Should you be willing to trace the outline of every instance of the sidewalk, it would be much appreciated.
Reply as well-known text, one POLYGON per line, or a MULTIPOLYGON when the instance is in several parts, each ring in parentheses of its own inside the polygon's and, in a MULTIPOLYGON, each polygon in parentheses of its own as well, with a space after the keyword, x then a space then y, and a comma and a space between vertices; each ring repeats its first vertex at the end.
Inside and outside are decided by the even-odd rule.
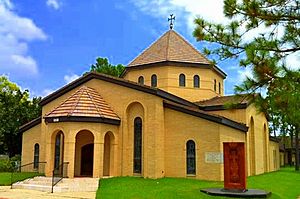
POLYGON ((96 192, 68 192, 54 193, 50 193, 38 191, 21 189, 10 189, 10 186, 0 186, 0 199, 95 199, 96 195, 96 192))

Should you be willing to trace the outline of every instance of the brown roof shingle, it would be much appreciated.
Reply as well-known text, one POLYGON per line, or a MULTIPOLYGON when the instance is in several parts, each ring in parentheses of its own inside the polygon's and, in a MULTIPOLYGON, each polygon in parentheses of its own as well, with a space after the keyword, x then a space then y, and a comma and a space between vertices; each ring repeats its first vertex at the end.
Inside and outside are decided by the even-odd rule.
POLYGON ((181 36, 173 30, 169 30, 149 47, 138 56, 130 63, 129 63, 128 67, 148 64, 166 61, 183 62, 191 63, 206 64, 212 64, 211 62, 188 42, 181 36))
POLYGON ((237 103, 242 104, 247 103, 249 102, 249 98, 248 100, 247 96, 242 96, 231 95, 227 96, 217 96, 213 98, 206 100, 195 102, 197 105, 206 106, 211 106, 224 105, 228 103, 237 103))
POLYGON ((104 100, 101 96, 95 89, 83 86, 78 90, 65 101, 56 108, 49 113, 45 115, 45 118, 66 117, 84 117, 101 118, 117 120, 121 120, 118 116, 104 100))
POLYGON ((253 95, 254 96, 246 95, 235 95, 223 96, 219 96, 206 100, 195 102, 194 103, 198 105, 201 109, 207 111, 220 110, 229 109, 227 108, 242 109, 247 108, 247 107, 253 100, 253 96, 255 97, 256 95, 257 94, 253 95))

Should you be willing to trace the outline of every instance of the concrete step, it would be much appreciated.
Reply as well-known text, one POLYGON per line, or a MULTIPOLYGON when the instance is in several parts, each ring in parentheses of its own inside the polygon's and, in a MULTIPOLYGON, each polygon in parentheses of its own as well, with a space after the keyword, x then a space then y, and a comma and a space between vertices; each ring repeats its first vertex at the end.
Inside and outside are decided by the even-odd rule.
MULTIPOLYGON (((95 178, 74 178, 72 179, 64 178, 55 186, 53 191, 56 192, 79 192, 92 191, 96 191, 98 188, 99 179, 95 178)), ((34 178, 23 180, 25 181, 18 182, 13 184, 12 188, 15 189, 26 189, 42 191, 51 192, 52 178, 50 177, 34 177, 34 178)))

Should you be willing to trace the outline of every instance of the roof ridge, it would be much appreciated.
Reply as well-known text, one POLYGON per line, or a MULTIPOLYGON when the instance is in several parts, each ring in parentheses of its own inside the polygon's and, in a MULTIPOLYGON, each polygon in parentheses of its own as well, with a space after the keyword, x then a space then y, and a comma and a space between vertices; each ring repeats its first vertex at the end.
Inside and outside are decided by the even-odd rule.
POLYGON ((167 38, 168 36, 167 41, 166 54, 166 59, 168 62, 169 58, 169 51, 170 37, 170 32, 173 30, 170 30, 166 33, 168 33, 167 38))
MULTIPOLYGON (((100 117, 104 117, 102 113, 101 112, 101 111, 96 104, 95 105, 94 98, 90 95, 91 94, 87 92, 87 94, 91 100, 98 112, 100 116, 100 117)), ((103 97, 101 96, 100 96, 101 98, 103 97)), ((92 89, 91 87, 90 89, 92 89)), ((100 95, 100 94, 99 93, 99 95, 100 95)))
POLYGON ((67 115, 67 116, 71 116, 74 112, 75 111, 78 104, 80 100, 80 98, 83 92, 84 92, 84 87, 86 86, 82 86, 80 89, 71 96, 72 97, 80 92, 81 92, 76 99, 77 100, 73 107, 73 108, 67 115))
POLYGON ((197 53, 202 56, 205 60, 212 64, 212 61, 211 61, 198 50, 197 49, 196 47, 195 47, 182 36, 178 33, 176 31, 172 31, 178 36, 188 45, 197 53))

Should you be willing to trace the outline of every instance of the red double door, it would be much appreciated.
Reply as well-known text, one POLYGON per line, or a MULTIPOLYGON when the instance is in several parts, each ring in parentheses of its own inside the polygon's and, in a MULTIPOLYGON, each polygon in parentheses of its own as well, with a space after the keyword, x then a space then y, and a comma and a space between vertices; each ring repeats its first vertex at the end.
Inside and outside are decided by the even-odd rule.
POLYGON ((246 189, 246 181, 245 160, 245 148, 244 143, 238 142, 225 142, 224 144, 223 142, 224 162, 224 188, 227 190, 245 191, 246 189))

